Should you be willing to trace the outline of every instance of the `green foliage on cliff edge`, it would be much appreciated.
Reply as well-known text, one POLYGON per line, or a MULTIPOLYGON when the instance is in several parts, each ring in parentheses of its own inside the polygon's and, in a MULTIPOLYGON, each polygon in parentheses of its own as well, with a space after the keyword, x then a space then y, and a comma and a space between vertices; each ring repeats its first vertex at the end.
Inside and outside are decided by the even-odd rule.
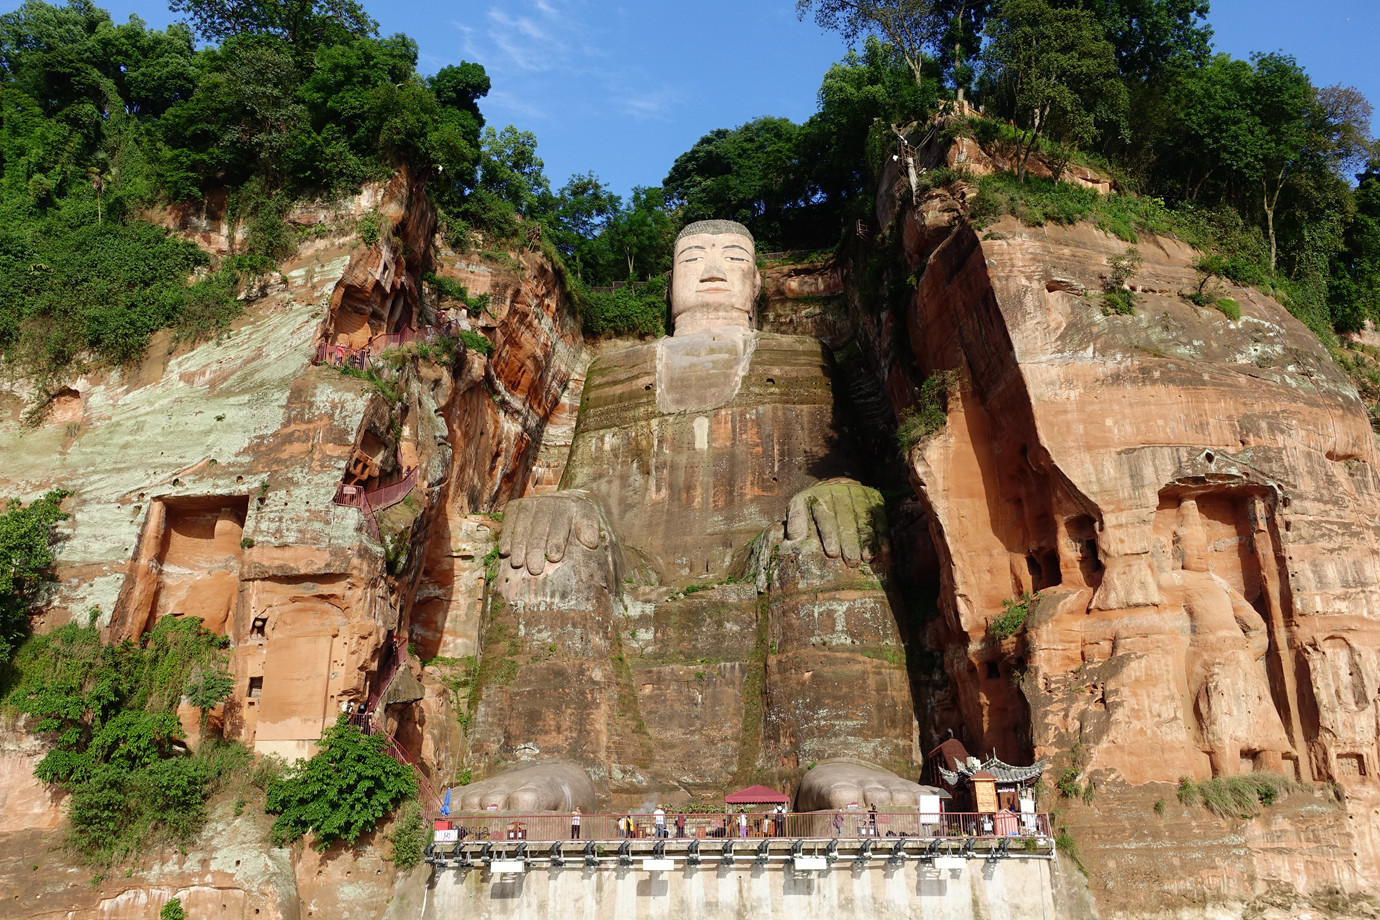
POLYGON ((1038 593, 1034 594, 1025 590, 1019 598, 1002 600, 1003 613, 988 623, 987 631, 990 636, 999 640, 1014 636, 1023 629, 1029 614, 1029 606, 1038 597, 1038 593))
POLYGON ((60 509, 60 504, 70 493, 63 490, 53 490, 26 506, 16 499, 10 499, 0 517, 0 668, 6 663, 21 639, 28 631, 28 611, 39 599, 43 586, 51 580, 54 559, 52 550, 56 539, 55 526, 69 516, 60 509))
POLYGON ((274 842, 283 846, 311 832, 315 838, 315 848, 323 850, 339 840, 352 845, 365 833, 369 831, 401 802, 417 794, 417 780, 411 769, 387 754, 385 738, 365 735, 342 717, 322 734, 316 755, 289 768, 283 777, 268 784, 266 810, 277 815, 272 832, 274 842))
POLYGON ((1262 806, 1268 807, 1305 788, 1301 785, 1280 775, 1265 771, 1258 771, 1232 777, 1217 777, 1201 782, 1194 782, 1188 777, 1180 777, 1177 793, 1179 803, 1190 806, 1199 804, 1219 817, 1233 819, 1250 819, 1260 814, 1262 806))
POLYGON ((482 120, 475 101, 489 91, 488 78, 477 64, 445 67, 428 81, 416 74, 417 44, 405 36, 377 37, 377 26, 354 1, 326 0, 289 4, 179 0, 173 6, 192 22, 155 31, 133 16, 121 25, 89 1, 55 5, 29 0, 0 17, 0 358, 35 383, 40 405, 60 380, 85 364, 124 364, 141 358, 154 331, 172 327, 182 339, 197 339, 223 332, 236 313, 247 281, 272 270, 295 243, 281 216, 302 197, 342 194, 401 165, 434 172, 427 190, 442 205, 460 201, 474 182, 482 120), (140 219, 149 208, 223 192, 235 242, 229 257, 217 266, 201 251, 140 219))
POLYGON ((932 374, 922 383, 915 406, 906 408, 900 415, 897 433, 897 442, 903 459, 908 458, 911 451, 915 446, 944 427, 947 422, 948 401, 956 391, 958 384, 958 375, 956 371, 948 370, 932 374))
POLYGON ((252 757, 242 745, 208 740, 190 755, 182 744, 185 736, 175 710, 187 691, 207 669, 220 671, 225 665, 224 639, 202 630, 199 618, 164 617, 141 644, 102 645, 98 628, 73 624, 27 639, 0 676, 4 709, 29 716, 31 730, 51 743, 49 752, 34 769, 36 778, 70 792, 71 846, 93 862, 108 863, 146 847, 166 842, 184 846, 192 842, 205 821, 206 796, 247 771, 252 757))
POLYGON ((575 285, 576 301, 585 335, 593 337, 622 336, 660 337, 668 333, 671 324, 668 297, 668 278, 662 277, 640 286, 630 284, 608 293, 591 291, 580 284, 575 285))

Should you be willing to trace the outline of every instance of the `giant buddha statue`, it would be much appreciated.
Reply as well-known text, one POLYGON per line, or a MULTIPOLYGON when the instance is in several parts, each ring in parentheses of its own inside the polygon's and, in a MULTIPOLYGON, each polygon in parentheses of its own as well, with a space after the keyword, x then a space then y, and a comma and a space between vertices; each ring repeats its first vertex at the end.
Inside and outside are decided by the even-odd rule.
POLYGON ((708 221, 688 225, 676 239, 670 289, 673 336, 602 355, 589 367, 568 463, 558 491, 513 501, 505 510, 496 587, 500 597, 485 630, 482 697, 472 730, 471 756, 494 768, 522 765, 464 789, 462 806, 544 810, 592 807, 595 784, 614 795, 672 797, 725 787, 735 776, 801 774, 797 808, 830 808, 855 803, 913 806, 921 788, 892 772, 917 764, 915 716, 898 628, 885 586, 889 552, 881 494, 854 481, 831 387, 829 358, 816 339, 761 333, 754 328, 760 281, 751 233, 737 222, 708 221), (812 781, 810 765, 838 760, 825 785, 812 781))

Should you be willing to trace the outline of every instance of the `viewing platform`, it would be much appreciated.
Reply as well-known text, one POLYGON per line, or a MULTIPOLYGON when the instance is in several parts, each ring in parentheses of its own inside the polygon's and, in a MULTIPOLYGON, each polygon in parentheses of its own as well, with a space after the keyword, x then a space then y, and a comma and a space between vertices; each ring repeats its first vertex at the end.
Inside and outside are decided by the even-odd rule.
POLYGON ((651 815, 579 815, 579 837, 574 837, 573 815, 520 815, 491 812, 459 815, 438 823, 435 841, 427 847, 426 862, 441 869, 482 870, 502 875, 566 867, 664 872, 696 867, 783 868, 795 873, 894 866, 910 862, 937 870, 964 868, 971 860, 1052 859, 1055 851, 1048 815, 1006 813, 921 815, 914 812, 847 812, 751 813, 746 830, 738 825, 738 814, 666 815, 663 825, 651 815), (631 817, 631 829, 618 821, 631 817))

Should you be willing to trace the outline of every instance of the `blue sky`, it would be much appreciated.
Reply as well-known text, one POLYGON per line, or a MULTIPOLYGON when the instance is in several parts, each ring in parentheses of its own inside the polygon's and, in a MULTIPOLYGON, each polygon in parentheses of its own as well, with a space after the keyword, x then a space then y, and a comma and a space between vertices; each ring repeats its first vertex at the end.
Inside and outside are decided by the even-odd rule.
MULTIPOLYGON (((658 185, 677 156, 714 128, 734 126, 764 114, 804 121, 815 109, 815 94, 823 73, 847 51, 840 39, 794 17, 795 0, 704 0, 691 4, 594 0, 480 0, 472 2, 362 0, 385 34, 404 31, 418 41, 424 74, 464 59, 483 64, 491 77, 494 89, 480 106, 491 126, 511 124, 535 132, 554 189, 572 174, 592 170, 622 195, 635 185, 658 185)), ((1212 0, 1210 19, 1217 49, 1244 58, 1254 51, 1282 50, 1296 57, 1317 85, 1350 84, 1380 107, 1380 2, 1365 0, 1212 0)), ((173 20, 164 0, 96 0, 120 22, 133 12, 155 27, 173 20)), ((0 0, 0 11, 14 9, 15 0, 0 0)))

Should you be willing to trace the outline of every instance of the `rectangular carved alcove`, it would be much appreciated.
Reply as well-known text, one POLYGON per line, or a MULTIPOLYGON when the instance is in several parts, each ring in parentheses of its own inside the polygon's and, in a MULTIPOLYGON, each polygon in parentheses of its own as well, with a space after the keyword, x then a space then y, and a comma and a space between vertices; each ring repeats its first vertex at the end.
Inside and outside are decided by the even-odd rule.
POLYGON ((238 598, 243 533, 250 499, 246 496, 156 498, 150 502, 142 534, 111 623, 112 639, 134 638, 152 629, 160 617, 171 615, 200 617, 208 630, 226 636, 238 598))
POLYGON ((1364 756, 1358 753, 1342 753, 1336 755, 1338 778, 1342 780, 1348 779, 1361 779, 1368 776, 1364 756))

